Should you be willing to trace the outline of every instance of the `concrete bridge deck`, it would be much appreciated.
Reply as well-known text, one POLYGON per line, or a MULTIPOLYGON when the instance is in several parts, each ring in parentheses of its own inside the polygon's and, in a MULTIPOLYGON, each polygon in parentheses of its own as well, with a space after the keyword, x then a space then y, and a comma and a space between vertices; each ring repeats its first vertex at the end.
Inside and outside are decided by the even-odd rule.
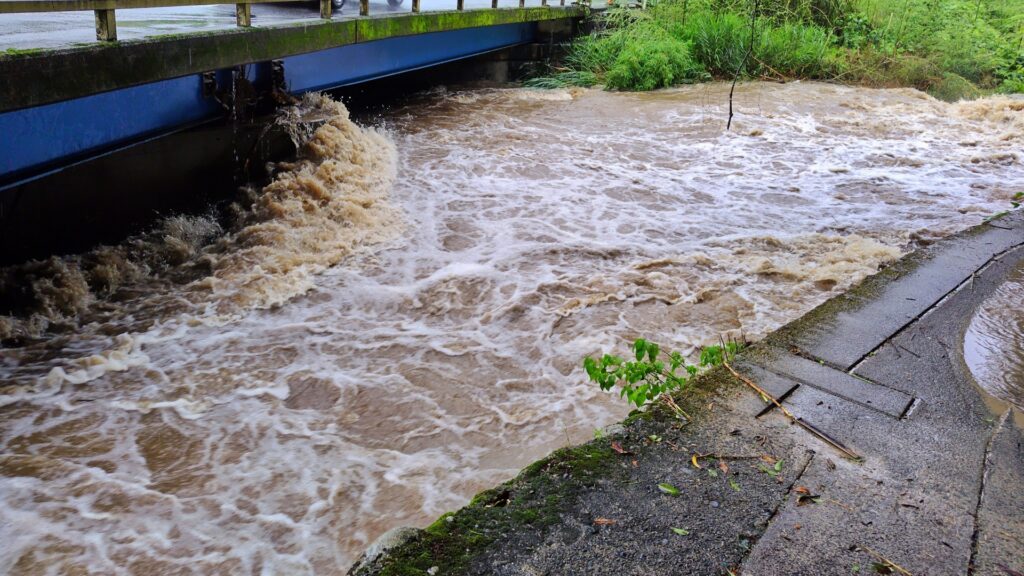
MULTIPOLYGON (((44 48, 65 48, 95 42, 94 15, 89 12, 55 12, 47 13, 0 14, 0 55, 7 51, 33 50, 44 48)), ((236 27, 235 7, 231 5, 208 5, 136 9, 119 12, 118 21, 119 39, 124 40, 137 40, 161 35, 230 30, 236 27)), ((253 5, 252 19, 254 27, 262 27, 298 23, 304 20, 315 20, 320 17, 315 2, 305 3, 273 4, 253 5)), ((372 0, 369 5, 370 16, 411 14, 411 0, 405 0, 399 7, 392 7, 384 0, 372 0)), ((422 12, 451 11, 455 3, 447 0, 423 0, 420 7, 422 12)), ((335 11, 333 20, 358 18, 359 6, 357 0, 350 0, 341 10, 335 11)), ((491 0, 465 0, 465 10, 490 8, 491 0)), ((517 0, 501 0, 499 8, 512 8, 518 6, 517 0)), ((541 7, 541 0, 528 0, 525 7, 541 7)))

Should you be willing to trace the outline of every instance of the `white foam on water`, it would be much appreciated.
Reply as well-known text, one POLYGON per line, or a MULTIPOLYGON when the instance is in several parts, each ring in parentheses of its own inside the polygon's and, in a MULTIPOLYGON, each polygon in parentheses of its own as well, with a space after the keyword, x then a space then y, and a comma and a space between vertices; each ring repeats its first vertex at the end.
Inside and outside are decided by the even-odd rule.
POLYGON ((248 225, 196 253, 211 262, 212 277, 147 296, 178 308, 132 307, 73 336, 41 347, 4 350, 1 397, 8 398, 0 428, 0 572, 59 573, 79 568, 110 574, 143 572, 342 574, 361 549, 390 527, 424 524, 551 450, 623 416, 626 406, 584 381, 582 356, 624 348, 639 335, 688 354, 726 332, 757 337, 800 315, 912 247, 972 225, 1004 207, 1024 183, 1019 110, 1000 98, 950 106, 909 90, 874 90, 809 83, 740 85, 733 131, 724 131, 727 86, 715 84, 645 94, 507 89, 433 93, 387 117, 387 131, 364 131, 340 119, 261 199, 248 225))

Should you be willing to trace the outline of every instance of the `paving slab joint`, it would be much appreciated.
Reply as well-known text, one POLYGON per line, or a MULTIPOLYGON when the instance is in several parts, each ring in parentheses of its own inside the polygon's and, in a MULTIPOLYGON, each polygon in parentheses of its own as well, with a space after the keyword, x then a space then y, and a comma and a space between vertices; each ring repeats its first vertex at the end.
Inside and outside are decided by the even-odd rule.
MULTIPOLYGON (((784 506, 789 502, 790 496, 794 488, 804 475, 809 468, 817 453, 813 450, 807 449, 809 457, 800 469, 791 482, 787 485, 782 497, 764 522, 764 528, 750 544, 749 550, 753 550, 770 526, 784 506)), ((744 565, 750 557, 749 552, 744 559, 744 565)), ((741 568, 739 574, 747 574, 747 571, 741 568)))
MULTIPOLYGON (((944 295, 898 329, 891 333, 879 344, 853 363, 848 372, 852 375, 872 356, 882 348, 925 317, 967 286, 973 287, 973 283, 976 276, 1007 255, 1024 247, 1024 240, 1005 249, 995 253, 977 268, 967 277, 944 295)), ((1011 230, 1013 228, 1002 228, 1011 230)))
POLYGON ((1002 428, 1007 425, 1013 409, 1007 408, 992 431, 987 441, 983 458, 979 486, 976 503, 973 512, 973 530, 971 540, 971 553, 966 572, 968 576, 973 576, 979 549, 979 539, 981 526, 980 515, 986 486, 992 466, 993 450, 994 441, 1002 428))

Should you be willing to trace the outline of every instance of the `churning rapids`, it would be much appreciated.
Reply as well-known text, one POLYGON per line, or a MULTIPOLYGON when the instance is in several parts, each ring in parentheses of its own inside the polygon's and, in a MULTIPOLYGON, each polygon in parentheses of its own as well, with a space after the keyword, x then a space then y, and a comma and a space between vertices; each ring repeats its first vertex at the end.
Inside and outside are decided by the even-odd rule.
POLYGON ((809 310, 913 247, 972 225, 1007 207, 1013 193, 1024 188, 1024 102, 1003 98, 948 105, 911 90, 882 91, 808 83, 741 85, 733 131, 725 132, 727 86, 713 84, 645 94, 507 89, 433 92, 387 115, 379 129, 357 127, 339 104, 307 99, 332 118, 313 134, 297 161, 278 166, 275 181, 253 195, 223 232, 212 220, 173 218, 152 234, 77 258, 45 261, 6 275, 22 279, 35 317, 0 320, 8 334, 44 334, 3 350, 0 365, 0 572, 19 574, 342 574, 364 546, 390 527, 424 524, 562 444, 583 440, 626 413, 625 405, 586 383, 579 364, 584 354, 623 349, 638 335, 689 352, 727 332, 756 338, 809 310))

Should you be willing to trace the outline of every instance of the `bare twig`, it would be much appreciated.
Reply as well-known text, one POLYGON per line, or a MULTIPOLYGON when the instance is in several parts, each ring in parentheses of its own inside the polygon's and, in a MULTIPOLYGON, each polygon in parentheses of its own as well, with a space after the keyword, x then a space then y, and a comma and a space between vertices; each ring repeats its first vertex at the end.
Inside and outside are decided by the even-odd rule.
POLYGON ((883 562, 887 566, 895 570, 905 576, 913 576, 912 573, 883 556, 879 553, 864 545, 859 545, 860 548, 866 551, 877 559, 883 562))
POLYGON ((751 16, 751 33, 749 46, 742 59, 733 78, 729 94, 729 113, 727 123, 727 131, 731 129, 731 124, 734 114, 733 109, 734 91, 740 75, 745 67, 747 61, 753 52, 756 27, 756 21, 759 5, 759 0, 754 0, 751 16))
POLYGON ((692 418, 673 400, 669 394, 662 394, 660 398, 669 408, 671 410, 678 416, 685 418, 688 422, 692 418))
POLYGON ((774 397, 762 388, 749 379, 742 375, 732 368, 728 361, 723 361, 723 364, 733 376, 754 390, 764 398, 771 402, 792 422, 796 424, 841 452, 847 457, 854 460, 862 460, 862 457, 851 450, 838 441, 809 423, 795 416, 774 397))

